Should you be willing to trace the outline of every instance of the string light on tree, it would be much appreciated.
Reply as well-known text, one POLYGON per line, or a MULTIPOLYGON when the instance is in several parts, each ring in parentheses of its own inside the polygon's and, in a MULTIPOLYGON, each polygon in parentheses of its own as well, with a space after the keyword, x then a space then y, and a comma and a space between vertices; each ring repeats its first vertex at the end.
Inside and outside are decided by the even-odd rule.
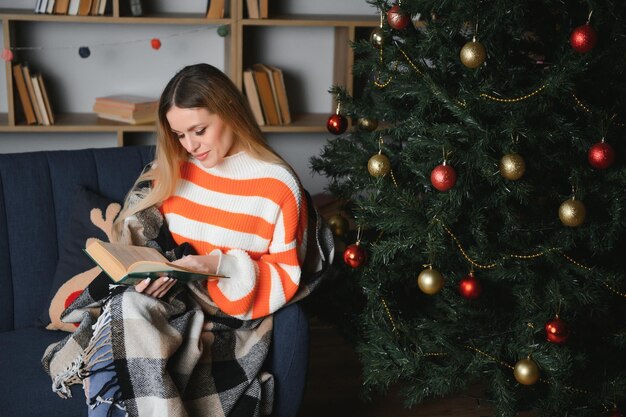
POLYGON ((406 28, 411 22, 410 16, 403 11, 399 2, 398 4, 394 4, 387 12, 387 21, 390 27, 397 30, 401 30, 406 28))
POLYGON ((535 362, 529 357, 520 360, 515 364, 514 369, 514 376, 516 380, 520 383, 524 385, 532 385, 536 383, 539 379, 540 375, 539 368, 535 362))
POLYGON ((544 324, 544 329, 546 333, 546 338, 549 342, 557 344, 562 344, 566 342, 569 336, 569 331, 565 322, 557 315, 553 318, 544 324))
POLYGON ((430 295, 434 295, 440 291, 444 284, 444 279, 441 273, 437 270, 432 268, 432 265, 427 265, 427 268, 422 271, 418 276, 417 281, 418 286, 423 293, 430 295))
POLYGON ((596 143, 589 149, 588 154, 588 160, 591 166, 595 168, 600 170, 605 169, 611 166, 615 159, 615 152, 612 146, 605 142, 604 138, 602 138, 601 142, 596 143))
POLYGON ((597 42, 598 37, 596 32, 590 24, 591 14, 592 16, 593 11, 591 11, 588 18, 587 22, 583 25, 576 27, 572 32, 570 36, 570 43, 572 47, 576 52, 581 53, 586 53, 592 50, 595 46, 597 42))

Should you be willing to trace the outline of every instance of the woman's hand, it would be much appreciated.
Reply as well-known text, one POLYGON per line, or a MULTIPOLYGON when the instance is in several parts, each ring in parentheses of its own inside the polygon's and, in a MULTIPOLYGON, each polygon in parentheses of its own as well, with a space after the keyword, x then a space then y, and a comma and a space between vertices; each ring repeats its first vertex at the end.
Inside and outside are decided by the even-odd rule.
POLYGON ((208 274, 215 274, 217 270, 219 260, 219 256, 215 255, 189 255, 181 258, 171 263, 179 266, 196 271, 208 274))
POLYGON ((148 278, 142 281, 135 285, 135 290, 140 293, 144 293, 145 294, 156 298, 160 298, 164 296, 173 286, 177 282, 176 279, 169 277, 161 277, 155 280, 148 278))

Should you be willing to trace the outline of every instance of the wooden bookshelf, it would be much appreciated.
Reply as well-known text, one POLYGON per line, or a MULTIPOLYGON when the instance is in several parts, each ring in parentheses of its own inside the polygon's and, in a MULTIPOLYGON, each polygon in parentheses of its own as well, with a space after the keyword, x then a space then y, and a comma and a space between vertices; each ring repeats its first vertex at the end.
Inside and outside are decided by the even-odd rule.
MULTIPOLYGON (((355 41, 358 28, 374 28, 378 23, 379 17, 374 14, 369 16, 357 15, 342 16, 332 15, 270 15, 268 19, 248 19, 244 12, 245 0, 232 0, 226 4, 228 8, 223 19, 208 19, 202 13, 152 13, 138 17, 120 15, 120 4, 122 0, 111 0, 113 4, 107 16, 74 16, 47 14, 36 14, 30 9, 0 9, 0 19, 3 25, 4 39, 4 48, 8 49, 17 44, 15 39, 19 31, 15 28, 21 24, 35 25, 41 22, 60 24, 72 22, 88 25, 111 24, 119 24, 119 30, 124 30, 124 25, 154 25, 211 26, 218 27, 224 25, 229 26, 229 34, 225 37, 224 58, 224 70, 240 89, 242 90, 244 65, 244 47, 248 41, 245 27, 273 28, 278 27, 302 28, 311 27, 329 28, 334 31, 334 48, 332 60, 333 85, 344 85, 351 93, 353 88, 352 67, 354 59, 349 43, 355 41)), ((125 133, 146 132, 155 132, 155 124, 131 125, 98 119, 94 113, 73 113, 56 115, 56 122, 53 126, 26 125, 19 121, 16 113, 20 113, 19 100, 14 91, 11 63, 6 61, 7 113, 0 115, 0 132, 28 132, 35 133, 58 132, 115 132, 118 136, 118 145, 123 146, 125 133)), ((334 103, 327 113, 293 114, 292 124, 276 126, 262 126, 262 132, 281 133, 326 133, 326 120, 334 111, 334 103)), ((19 50, 15 59, 19 61, 19 50)))

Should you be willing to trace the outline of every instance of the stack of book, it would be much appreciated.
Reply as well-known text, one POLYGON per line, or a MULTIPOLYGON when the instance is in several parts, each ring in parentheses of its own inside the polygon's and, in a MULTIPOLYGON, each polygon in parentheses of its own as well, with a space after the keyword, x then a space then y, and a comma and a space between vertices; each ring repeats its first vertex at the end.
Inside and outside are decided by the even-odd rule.
POLYGON ((158 99, 133 95, 123 94, 115 95, 101 97, 97 97, 93 106, 93 111, 101 118, 131 124, 138 124, 151 123, 156 120, 158 103, 158 99))
POLYGON ((81 16, 94 15, 104 15, 107 7, 108 0, 37 0, 35 6, 34 12, 44 14, 76 15, 81 16))
POLYGON ((13 76, 18 96, 24 113, 26 124, 50 125, 54 124, 54 117, 49 100, 47 91, 41 73, 33 72, 27 63, 22 64, 18 63, 12 66, 13 76))
POLYGON ((255 64, 250 68, 245 70, 243 74, 244 90, 253 114, 257 122, 260 126, 269 125, 282 125, 291 123, 291 117, 282 70, 273 66, 262 64, 255 64))
POLYGON ((268 0, 246 0, 246 4, 247 8, 248 16, 251 19, 259 19, 259 18, 263 19, 268 18, 268 0))

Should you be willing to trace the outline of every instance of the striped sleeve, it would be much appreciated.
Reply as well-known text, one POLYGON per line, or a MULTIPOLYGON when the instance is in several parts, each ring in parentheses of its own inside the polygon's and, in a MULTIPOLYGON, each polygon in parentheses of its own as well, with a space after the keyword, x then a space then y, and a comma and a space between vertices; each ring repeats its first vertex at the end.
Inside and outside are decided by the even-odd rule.
POLYGON ((307 215, 307 205, 301 189, 296 186, 295 190, 289 186, 290 191, 281 200, 268 251, 253 258, 248 252, 236 248, 227 250, 215 249, 210 253, 220 255, 218 273, 231 278, 208 282, 207 287, 209 294, 218 307, 227 314, 243 319, 253 319, 271 314, 286 304, 295 294, 300 283, 301 265, 306 251, 307 215))

